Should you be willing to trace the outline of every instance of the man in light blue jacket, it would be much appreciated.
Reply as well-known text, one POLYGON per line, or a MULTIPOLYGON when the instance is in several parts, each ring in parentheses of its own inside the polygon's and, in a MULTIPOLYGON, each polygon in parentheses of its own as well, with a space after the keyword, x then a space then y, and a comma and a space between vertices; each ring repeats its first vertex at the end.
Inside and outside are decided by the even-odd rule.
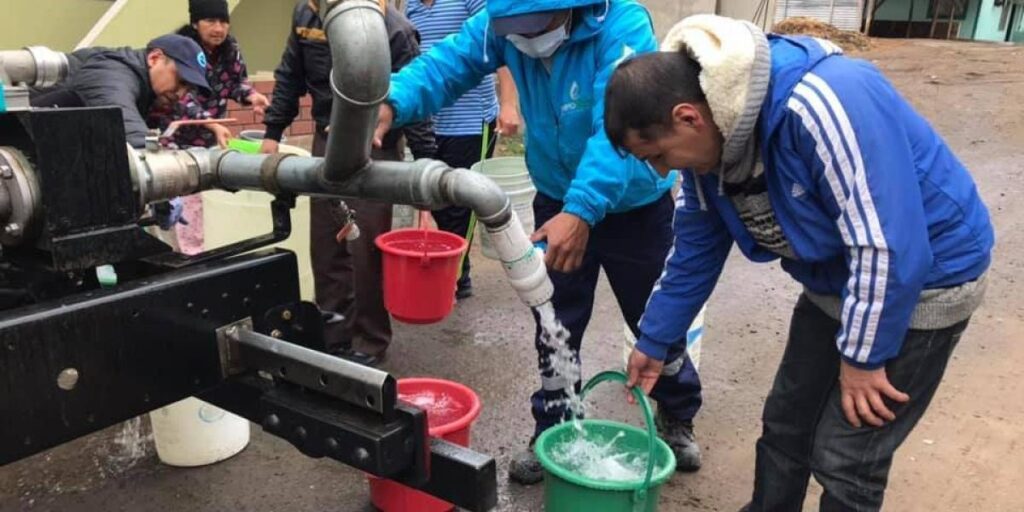
MULTIPOLYGON (((570 345, 577 354, 593 309, 594 290, 603 267, 628 325, 638 335, 636 326, 671 245, 672 202, 669 191, 676 175, 661 178, 642 162, 619 154, 610 144, 603 130, 604 87, 619 61, 657 49, 651 19, 645 8, 633 0, 488 0, 486 10, 468 19, 459 33, 445 39, 393 77, 391 96, 381 111, 380 134, 389 127, 427 118, 442 109, 502 66, 507 66, 518 88, 521 112, 528 128, 526 143, 528 168, 538 192, 533 206, 538 227, 533 240, 547 240, 546 259, 555 288, 553 302, 557 316, 571 333, 570 345)), ((692 420, 701 404, 700 381, 682 347, 667 355, 668 365, 653 395, 659 402, 659 424, 662 434, 676 452, 681 470, 697 470, 701 458, 692 433, 692 420)), ((531 397, 536 426, 533 437, 565 417, 562 379, 546 364, 551 351, 540 342, 539 328, 536 343, 540 362, 542 387, 531 397)), ((509 468, 512 479, 522 483, 540 482, 543 473, 531 449, 520 454, 509 468)))
MULTIPOLYGON (((965 328, 982 299, 994 241, 991 219, 971 176, 938 134, 870 63, 844 57, 833 43, 808 37, 767 36, 750 23, 702 14, 682 21, 668 35, 660 53, 641 56, 619 67, 607 88, 606 126, 611 141, 660 170, 687 169, 677 204, 674 250, 640 325, 642 334, 629 361, 630 385, 653 388, 666 356, 711 294, 733 245, 755 262, 781 261, 782 268, 804 287, 792 316, 788 343, 763 411, 763 433, 758 441, 753 498, 744 511, 801 511, 811 475, 822 485, 821 511, 875 511, 881 508, 893 455, 926 411, 965 328)), ((738 316, 750 305, 733 304, 728 307, 738 316)))

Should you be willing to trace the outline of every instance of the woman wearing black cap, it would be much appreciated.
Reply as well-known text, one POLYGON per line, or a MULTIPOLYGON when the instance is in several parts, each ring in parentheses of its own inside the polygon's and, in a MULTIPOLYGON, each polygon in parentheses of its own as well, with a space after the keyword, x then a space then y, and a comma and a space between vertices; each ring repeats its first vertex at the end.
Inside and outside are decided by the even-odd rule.
MULTIPOLYGON (((206 74, 211 89, 207 92, 197 92, 183 98, 178 104, 152 110, 150 116, 163 130, 172 121, 182 119, 222 118, 226 116, 228 100, 233 100, 244 105, 251 105, 256 113, 261 114, 270 101, 265 96, 255 91, 249 83, 246 66, 237 41, 229 34, 230 16, 226 0, 189 0, 190 23, 179 29, 178 34, 192 38, 202 47, 207 57, 206 74)), ((225 143, 229 132, 225 129, 215 131, 201 127, 182 127, 176 131, 173 141, 180 147, 198 146, 209 147, 225 143)))

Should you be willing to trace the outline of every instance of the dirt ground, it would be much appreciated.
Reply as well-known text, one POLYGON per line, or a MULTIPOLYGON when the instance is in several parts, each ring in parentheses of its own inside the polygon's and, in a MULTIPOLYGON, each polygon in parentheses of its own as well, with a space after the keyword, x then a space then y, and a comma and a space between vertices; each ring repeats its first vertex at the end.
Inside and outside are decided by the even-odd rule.
MULTIPOLYGON (((896 457, 885 509, 896 511, 1024 511, 1024 300, 1016 283, 1024 263, 1024 163, 1021 152, 1024 147, 1024 48, 967 43, 883 41, 863 56, 877 63, 943 135, 971 169, 995 220, 998 241, 986 305, 976 314, 930 410, 896 457)), ((0 469, 0 512, 20 510, 91 511, 371 511, 363 476, 332 461, 307 459, 284 442, 254 429, 252 443, 242 454, 221 464, 187 471, 160 466, 149 447, 132 454, 123 425, 0 469)), ((694 475, 676 475, 663 492, 661 511, 735 511, 749 498, 761 407, 783 348, 789 312, 798 290, 777 266, 755 266, 734 254, 709 308, 701 369, 705 387, 705 406, 697 421, 697 433, 704 449, 704 468, 694 475)), ((400 325, 385 368, 397 376, 436 376, 460 381, 479 391, 486 407, 473 432, 473 446, 499 460, 500 511, 541 510, 542 488, 507 484, 505 469, 512 453, 523 448, 532 427, 526 399, 537 383, 530 316, 506 285, 498 264, 475 257, 476 297, 460 304, 454 315, 442 324, 419 329, 400 325)), ((603 283, 585 345, 585 376, 620 365, 622 323, 608 287, 603 283)), ((593 416, 630 420, 637 416, 617 394, 607 390, 596 397, 593 416)), ((816 490, 805 507, 817 509, 816 490)))

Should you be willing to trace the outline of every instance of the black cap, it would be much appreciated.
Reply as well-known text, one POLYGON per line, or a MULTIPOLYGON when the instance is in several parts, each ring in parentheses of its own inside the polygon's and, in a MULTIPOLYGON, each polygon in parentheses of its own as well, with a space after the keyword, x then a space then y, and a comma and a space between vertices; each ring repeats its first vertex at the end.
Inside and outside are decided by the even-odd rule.
POLYGON ((160 49, 168 57, 176 62, 179 76, 183 81, 206 90, 211 90, 206 77, 207 57, 199 45, 192 39, 184 36, 173 34, 168 34, 152 40, 147 46, 147 50, 160 49))
POLYGON ((207 19, 215 19, 222 20, 226 22, 230 22, 230 17, 228 5, 226 0, 189 0, 189 7, 190 23, 195 23, 200 20, 207 19))

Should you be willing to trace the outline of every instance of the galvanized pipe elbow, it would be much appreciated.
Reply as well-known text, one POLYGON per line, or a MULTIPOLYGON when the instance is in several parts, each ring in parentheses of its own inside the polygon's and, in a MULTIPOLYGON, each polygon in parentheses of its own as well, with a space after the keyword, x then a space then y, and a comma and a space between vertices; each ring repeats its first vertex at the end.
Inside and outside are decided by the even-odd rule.
POLYGON ((367 167, 370 162, 370 150, 377 123, 379 106, 387 98, 390 88, 391 61, 389 40, 383 14, 378 3, 366 0, 343 0, 338 2, 320 1, 321 13, 332 57, 330 80, 333 97, 330 130, 328 136, 322 179, 330 183, 340 183, 367 167))
POLYGON ((511 209, 511 203, 505 192, 494 182, 480 173, 469 171, 465 169, 454 169, 444 174, 440 183, 440 189, 447 202, 459 206, 467 207, 475 212, 480 222, 489 227, 501 226, 509 221, 511 209))

